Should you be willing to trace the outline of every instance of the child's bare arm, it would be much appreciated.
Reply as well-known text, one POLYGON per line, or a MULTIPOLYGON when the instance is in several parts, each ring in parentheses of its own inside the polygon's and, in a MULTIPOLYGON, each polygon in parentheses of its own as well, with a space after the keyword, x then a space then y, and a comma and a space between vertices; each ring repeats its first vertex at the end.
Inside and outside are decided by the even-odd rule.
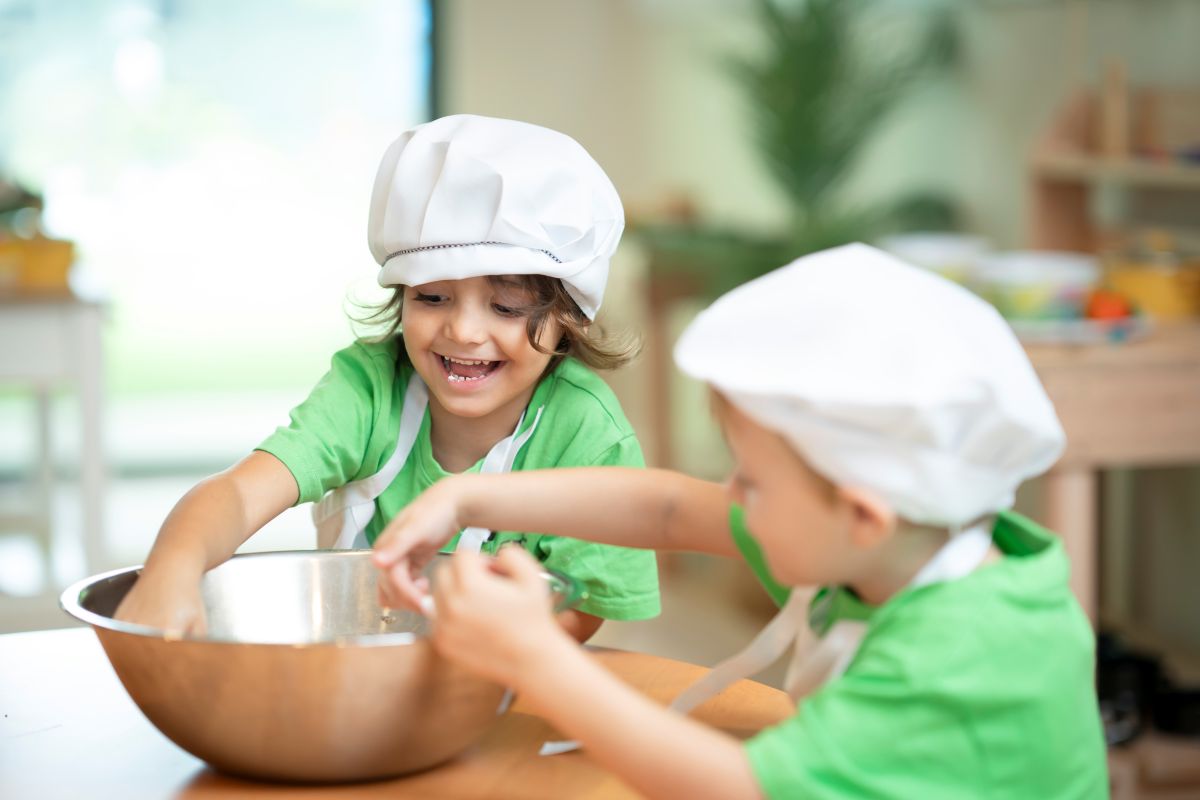
POLYGON ((760 794, 744 750, 736 739, 664 708, 627 686, 585 653, 554 623, 537 563, 527 553, 514 549, 503 551, 493 560, 471 553, 459 553, 439 573, 434 592, 438 616, 434 631, 434 644, 444 656, 513 689, 542 716, 568 737, 582 742, 590 757, 606 766, 646 796, 668 798, 756 798, 760 794))
POLYGON ((558 623, 572 638, 581 643, 588 641, 599 629, 605 620, 601 617, 579 611, 575 609, 568 609, 556 615, 558 623))
POLYGON ((291 473, 277 458, 265 452, 255 451, 229 469, 205 479, 194 487, 175 505, 161 528, 138 580, 117 611, 118 618, 179 633, 203 631, 203 619, 199 598, 199 582, 204 572, 228 559, 248 537, 296 501, 299 491, 291 473))
POLYGON ((515 691, 568 739, 581 741, 590 757, 625 780, 641 794, 653 798, 759 798, 760 792, 743 748, 738 740, 720 731, 666 709, 628 686, 571 641, 563 639, 561 644, 546 651, 531 662, 515 691))
POLYGON ((728 530, 728 499, 721 485, 668 470, 650 470, 619 467, 596 467, 519 472, 469 484, 458 498, 464 524, 497 529, 535 531, 617 545, 658 550, 687 550, 734 556, 737 552, 728 530))
POLYGON ((687 550, 734 556, 738 552, 729 534, 727 517, 729 502, 721 485, 671 471, 610 467, 523 471, 500 475, 459 475, 438 482, 396 516, 376 541, 375 562, 384 573, 380 585, 385 604, 416 608, 425 590, 419 579, 420 571, 458 530, 470 526, 499 530, 533 531, 609 544, 659 550, 687 550))

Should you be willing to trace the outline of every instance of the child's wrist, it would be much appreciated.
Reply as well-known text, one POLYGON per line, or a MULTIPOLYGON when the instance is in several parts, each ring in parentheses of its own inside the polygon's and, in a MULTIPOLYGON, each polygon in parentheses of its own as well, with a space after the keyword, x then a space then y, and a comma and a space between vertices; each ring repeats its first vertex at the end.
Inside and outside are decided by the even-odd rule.
POLYGON ((148 577, 153 580, 160 579, 170 582, 192 580, 199 581, 205 573, 205 562, 203 556, 184 550, 177 549, 150 553, 140 573, 141 579, 148 577))
POLYGON ((518 662, 516 675, 511 686, 517 694, 531 702, 535 706, 541 706, 543 698, 553 698, 555 689, 564 671, 570 672, 575 659, 585 656, 581 646, 565 632, 555 626, 555 631, 536 647, 527 648, 518 662))
POLYGON ((454 477, 450 483, 451 493, 451 501, 456 522, 459 528, 472 527, 482 527, 477 522, 482 509, 486 506, 485 502, 480 501, 478 489, 481 476, 477 474, 462 474, 454 477))

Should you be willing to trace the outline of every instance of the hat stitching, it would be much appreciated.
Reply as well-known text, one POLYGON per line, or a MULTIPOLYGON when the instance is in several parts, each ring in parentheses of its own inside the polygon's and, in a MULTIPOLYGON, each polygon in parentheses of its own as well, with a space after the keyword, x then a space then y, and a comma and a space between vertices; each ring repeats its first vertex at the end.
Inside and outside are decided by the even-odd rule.
MULTIPOLYGON (((487 245, 510 246, 519 246, 497 241, 481 241, 475 242, 442 244, 422 246, 398 251, 388 254, 384 260, 385 262, 399 256, 432 250, 487 245)), ((557 263, 562 265, 563 261, 548 250, 536 248, 525 248, 543 253, 557 263)))

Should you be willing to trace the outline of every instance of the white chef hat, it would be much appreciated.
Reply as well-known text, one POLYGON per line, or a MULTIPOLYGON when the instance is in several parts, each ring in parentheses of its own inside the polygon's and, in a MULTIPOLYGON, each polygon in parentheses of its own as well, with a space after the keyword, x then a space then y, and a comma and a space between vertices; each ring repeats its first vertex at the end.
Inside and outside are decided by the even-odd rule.
POLYGON ((839 485, 871 489, 910 522, 955 528, 1011 505, 1017 485, 1049 468, 1062 452, 1066 441, 1053 407, 1011 329, 990 305, 953 283, 868 246, 853 244, 806 256, 727 293, 694 320, 679 340, 674 356, 681 370, 715 387, 751 419, 782 435, 818 473, 839 485))
POLYGON ((377 173, 370 203, 368 238, 371 252, 381 266, 380 285, 418 285, 434 281, 503 274, 538 274, 558 278, 589 319, 593 320, 601 304, 611 258, 625 225, 621 202, 609 178, 579 143, 564 134, 527 123, 470 115, 455 115, 437 119, 407 131, 386 150, 377 173))

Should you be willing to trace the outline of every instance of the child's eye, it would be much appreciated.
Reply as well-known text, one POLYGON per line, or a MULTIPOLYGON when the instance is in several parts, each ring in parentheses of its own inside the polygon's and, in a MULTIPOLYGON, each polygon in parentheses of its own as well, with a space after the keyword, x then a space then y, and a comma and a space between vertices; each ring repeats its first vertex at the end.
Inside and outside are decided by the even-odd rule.
POLYGON ((501 316, 508 317, 516 317, 523 316, 523 311, 519 308, 495 303, 491 305, 495 312, 501 316))
POLYGON ((439 305, 446 301, 446 297, 441 295, 420 293, 417 293, 414 299, 418 302, 430 305, 439 305))

